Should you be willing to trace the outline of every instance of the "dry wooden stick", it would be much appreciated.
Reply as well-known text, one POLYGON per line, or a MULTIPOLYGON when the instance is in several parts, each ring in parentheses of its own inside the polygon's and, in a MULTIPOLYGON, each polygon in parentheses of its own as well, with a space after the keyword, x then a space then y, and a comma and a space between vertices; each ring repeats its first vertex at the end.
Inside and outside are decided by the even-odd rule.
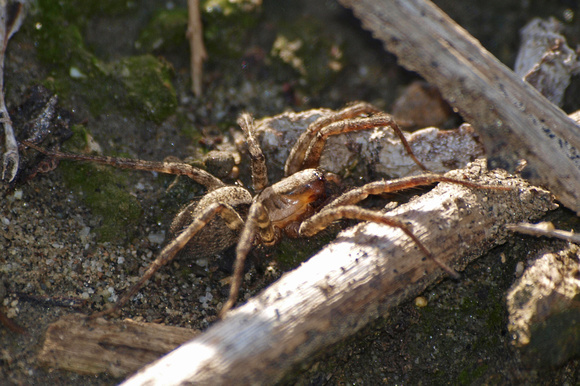
POLYGON ((354 14, 361 19, 364 27, 372 31, 375 37, 383 41, 387 49, 397 55, 400 63, 408 69, 417 72, 432 84, 437 86, 446 100, 456 107, 465 119, 473 125, 480 134, 487 152, 489 165, 493 168, 500 167, 509 171, 515 171, 523 158, 527 161, 527 166, 522 175, 533 183, 549 188, 563 204, 580 213, 580 129, 558 108, 494 57, 463 29, 428 0, 338 0, 341 4, 353 9, 354 14))
POLYGON ((572 243, 580 244, 580 235, 571 231, 557 230, 551 222, 542 222, 535 224, 526 223, 522 222, 517 224, 509 224, 505 227, 509 230, 538 237, 544 236, 547 237, 556 238, 568 241, 572 243))
POLYGON ((203 32, 200 12, 200 8, 199 0, 188 0, 188 27, 187 34, 190 44, 190 68, 192 84, 192 90, 195 96, 199 97, 202 93, 202 83, 203 61, 207 59, 207 53, 203 41, 203 32))
MULTIPOLYGON (((336 240, 296 270, 287 274, 259 295, 229 314, 225 320, 213 326, 203 334, 144 369, 127 381, 124 385, 170 385, 187 383, 204 384, 240 384, 273 383, 295 364, 324 348, 354 333, 365 325, 401 302, 415 296, 441 277, 441 273, 401 231, 375 224, 362 224, 340 234, 336 240)), ((469 168, 447 173, 451 176, 472 179, 482 183, 515 186, 512 192, 469 189, 451 184, 441 184, 429 193, 390 212, 406 223, 412 224, 412 229, 425 245, 443 262, 459 269, 504 239, 506 235, 503 225, 539 216, 554 206, 549 193, 527 185, 523 180, 508 176, 503 172, 483 173, 486 163, 481 159, 469 168)))
POLYGON ((199 334, 199 331, 184 328, 167 326, 151 323, 138 323, 130 320, 110 322, 103 319, 89 320, 84 315, 74 314, 65 316, 49 326, 43 346, 38 356, 38 360, 42 365, 86 374, 97 374, 105 372, 117 377, 125 376, 163 355, 199 334))

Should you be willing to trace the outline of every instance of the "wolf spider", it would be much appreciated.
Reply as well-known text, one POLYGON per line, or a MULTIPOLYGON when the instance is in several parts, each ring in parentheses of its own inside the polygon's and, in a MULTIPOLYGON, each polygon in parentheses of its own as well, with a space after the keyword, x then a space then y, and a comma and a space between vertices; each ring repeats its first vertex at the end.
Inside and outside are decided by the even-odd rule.
POLYGON ((177 235, 163 249, 134 286, 112 307, 101 312, 93 314, 92 318, 109 314, 118 310, 137 293, 159 268, 168 263, 181 251, 188 255, 215 254, 237 243, 233 277, 228 298, 220 313, 221 317, 235 305, 242 282, 245 259, 254 244, 274 245, 285 233, 288 237, 311 236, 326 228, 336 220, 347 219, 376 222, 399 228, 419 247, 426 257, 452 276, 457 277, 457 273, 435 257, 431 253, 403 222, 384 214, 359 207, 354 205, 370 196, 443 182, 449 182, 475 188, 506 189, 504 187, 486 186, 475 183, 434 174, 427 174, 386 181, 378 181, 344 192, 338 176, 318 168, 320 157, 328 136, 359 130, 366 130, 378 127, 390 127, 397 133, 409 155, 423 170, 427 170, 414 155, 401 131, 391 116, 380 112, 374 107, 365 103, 358 103, 315 121, 301 135, 291 150, 285 165, 285 178, 269 186, 265 158, 255 136, 253 120, 249 114, 242 114, 238 122, 245 134, 251 161, 251 171, 254 196, 247 188, 227 185, 206 171, 184 163, 170 162, 156 162, 108 157, 70 154, 45 150, 31 143, 23 143, 53 158, 95 162, 120 168, 150 171, 187 176, 207 188, 207 193, 198 201, 193 202, 179 212, 170 229, 177 235))

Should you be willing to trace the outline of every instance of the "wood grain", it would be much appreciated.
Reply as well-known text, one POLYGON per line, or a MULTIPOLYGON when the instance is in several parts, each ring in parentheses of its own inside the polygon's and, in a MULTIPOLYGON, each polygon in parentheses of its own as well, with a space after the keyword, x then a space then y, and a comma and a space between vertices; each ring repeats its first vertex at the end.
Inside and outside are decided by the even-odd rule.
POLYGON ((563 111, 551 103, 535 89, 520 78, 482 47, 480 43, 428 0, 338 0, 341 4, 352 9, 355 15, 362 21, 363 27, 372 31, 374 36, 383 42, 387 50, 397 55, 400 64, 410 70, 417 72, 430 83, 437 86, 444 97, 480 134, 487 152, 489 167, 515 171, 523 158, 528 163, 522 175, 534 184, 546 187, 553 192, 564 205, 580 213, 580 130, 576 123, 570 120, 563 111))
POLYGON ((42 349, 38 355, 39 362, 45 366, 72 371, 84 374, 96 374, 106 372, 116 377, 126 376, 196 336, 199 332, 191 329, 167 326, 151 323, 138 323, 130 320, 111 322, 104 319, 88 320, 85 315, 73 314, 64 317, 49 326, 42 349))

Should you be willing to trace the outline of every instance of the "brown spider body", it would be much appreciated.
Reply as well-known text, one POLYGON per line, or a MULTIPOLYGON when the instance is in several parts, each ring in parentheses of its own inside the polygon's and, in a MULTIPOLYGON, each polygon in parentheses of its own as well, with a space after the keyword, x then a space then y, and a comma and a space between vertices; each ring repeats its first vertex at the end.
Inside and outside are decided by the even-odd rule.
POLYGON ((266 188, 256 196, 254 202, 260 202, 269 219, 270 224, 274 232, 274 238, 269 240, 260 233, 261 241, 267 245, 271 245, 280 239, 282 233, 289 237, 299 237, 299 227, 303 220, 313 215, 328 201, 336 190, 339 182, 338 177, 330 173, 326 173, 318 169, 304 169, 266 188))
POLYGON ((187 243, 179 253, 179 257, 198 259, 214 256, 235 244, 239 238, 240 227, 246 219, 249 208, 252 203, 252 196, 249 191, 241 187, 233 186, 225 186, 209 192, 200 199, 192 201, 177 214, 170 225, 168 236, 172 239, 179 234, 191 224, 193 220, 201 214, 204 209, 220 202, 227 202, 240 217, 240 222, 220 216, 216 216, 201 229, 198 234, 187 243))
POLYGON ((237 243, 233 278, 230 289, 230 296, 221 311, 222 315, 235 305, 242 282, 245 260, 252 247, 257 243, 271 245, 277 242, 284 234, 291 237, 310 236, 322 230, 334 221, 346 218, 380 223, 403 230, 431 261, 450 274, 456 275, 453 269, 442 263, 427 250, 406 224, 385 214, 360 208, 354 205, 370 195, 392 192, 442 182, 449 182, 477 188, 507 189, 503 187, 490 187, 434 174, 429 174, 388 181, 377 181, 345 192, 336 175, 317 169, 324 144, 329 136, 357 130, 368 130, 376 127, 389 126, 396 132, 410 156, 421 168, 426 169, 415 157, 399 128, 389 115, 377 114, 377 109, 365 103, 358 103, 312 123, 293 146, 285 166, 285 178, 269 186, 265 158, 255 137, 252 117, 243 113, 238 122, 245 134, 250 156, 254 195, 244 188, 237 186, 228 186, 208 172, 186 164, 171 162, 158 162, 69 154, 47 151, 27 142, 23 143, 53 158, 95 162, 121 168, 143 170, 187 176, 206 187, 209 191, 204 197, 189 204, 175 217, 170 232, 175 236, 164 248, 133 287, 111 308, 91 316, 105 315, 121 308, 155 273, 160 267, 168 263, 179 253, 199 258, 218 253, 237 243), (371 116, 359 118, 362 114, 371 116))
POLYGON ((239 220, 236 216, 230 217, 223 213, 210 220, 183 248, 178 254, 181 258, 192 258, 196 259, 214 256, 236 244, 239 238, 241 228, 247 217, 249 208, 253 202, 261 202, 265 215, 270 220, 270 225, 260 231, 257 235, 256 244, 273 245, 284 235, 294 238, 299 237, 299 227, 303 220, 317 212, 333 195, 337 188, 339 181, 337 176, 317 169, 305 169, 266 188, 253 198, 249 191, 244 188, 236 186, 225 186, 209 192, 200 199, 191 202, 176 215, 168 231, 171 240, 190 225, 205 209, 213 205, 224 202, 229 204, 235 213, 239 214, 239 220))

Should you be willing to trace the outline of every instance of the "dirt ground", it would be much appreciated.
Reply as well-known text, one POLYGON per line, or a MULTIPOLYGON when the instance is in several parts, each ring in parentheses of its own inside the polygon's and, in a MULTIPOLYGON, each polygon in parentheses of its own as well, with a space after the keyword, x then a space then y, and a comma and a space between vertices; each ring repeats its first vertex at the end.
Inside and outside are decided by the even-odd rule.
MULTIPOLYGON (((258 117, 322 107, 337 108, 356 100, 366 100, 387 111, 405 86, 417 77, 396 66, 396 59, 359 26, 358 20, 334 1, 264 1, 260 11, 245 11, 232 35, 211 29, 211 23, 224 22, 210 12, 205 13, 209 58, 204 69, 204 96, 194 97, 190 90, 188 45, 183 37, 159 43, 162 47, 149 49, 143 32, 159 12, 185 8, 185 1, 122 1, 119 9, 105 1, 87 11, 67 9, 47 0, 26 18, 24 26, 9 44, 5 67, 6 99, 10 111, 23 103, 30 87, 41 83, 59 95, 59 105, 72 114, 71 122, 87 129, 106 154, 146 159, 201 157, 218 143, 232 142, 238 114, 246 110, 258 117), (130 94, 135 90, 111 74, 122 60, 146 53, 170 63, 170 82, 175 91, 175 103, 164 117, 135 104, 143 98, 130 94), (273 47, 280 37, 317 47, 318 53, 294 51, 289 43, 284 46, 295 60, 287 62, 273 47), (55 44, 57 51, 45 49, 51 38, 66 42, 69 36, 77 36, 83 48, 55 44), (63 31, 48 36, 48 22, 63 17, 63 31), (96 61, 110 70, 104 78, 92 77, 96 61), (75 25, 80 34, 62 35, 75 25), (85 77, 77 78, 72 68, 80 70, 85 77), (111 87, 101 79, 113 79, 111 87)), ((168 223, 179 208, 203 192, 200 186, 182 181, 169 191, 173 178, 138 172, 112 172, 115 185, 129 198, 115 202, 122 207, 138 205, 136 218, 124 213, 119 220, 106 218, 71 174, 75 164, 64 165, 14 188, 2 184, 0 214, 0 267, 4 313, 27 332, 20 335, 0 325, 0 379, 9 384, 115 384, 121 381, 106 374, 84 375, 39 366, 37 356, 47 325, 72 312, 91 313, 120 297, 164 245, 168 223)), ((427 306, 420 308, 407 302, 353 336, 295 368, 281 384, 579 384, 579 362, 575 358, 559 368, 528 368, 522 363, 507 328, 505 294, 515 279, 516 268, 543 252, 562 249, 566 243, 517 235, 468 266, 460 281, 445 280, 424 291, 427 306)), ((232 257, 227 251, 201 268, 189 261, 178 260, 163 268, 122 311, 121 317, 203 330, 213 323, 228 291, 222 280, 230 275, 223 268, 232 257)), ((566 26, 571 36, 579 37, 576 2, 560 1, 541 9, 539 1, 504 1, 489 1, 484 7, 478 1, 435 1, 438 5, 472 33, 501 60, 511 67, 518 44, 518 30, 535 16, 571 17, 566 26)), ((280 247, 256 252, 255 261, 247 273, 241 298, 252 296, 280 276, 287 265, 284 255, 289 248, 316 250, 327 241, 320 239, 283 243, 280 247)), ((580 230, 578 218, 563 208, 548 215, 558 228, 580 230)), ((578 80, 574 78, 563 109, 570 113, 580 107, 576 91, 578 80)), ((83 169, 83 178, 102 178, 102 170, 83 169)), ((247 170, 242 167, 240 179, 248 183, 247 170)))

